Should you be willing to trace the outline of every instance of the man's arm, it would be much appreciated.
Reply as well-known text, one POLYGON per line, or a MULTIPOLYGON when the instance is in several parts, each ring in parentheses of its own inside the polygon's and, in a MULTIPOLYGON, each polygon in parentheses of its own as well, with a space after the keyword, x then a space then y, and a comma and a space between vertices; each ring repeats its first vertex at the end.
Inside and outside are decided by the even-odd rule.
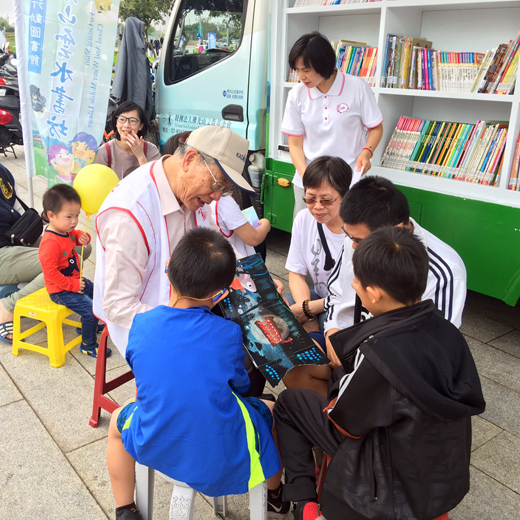
MULTIPOLYGON (((140 300, 146 275, 146 266, 148 259, 148 251, 141 233, 132 217, 121 211, 112 210, 110 215, 106 216, 106 221, 99 232, 98 247, 105 247, 105 268, 104 293, 102 299, 103 309, 108 319, 120 327, 129 330, 135 315, 151 309, 149 305, 143 304, 140 300)), ((157 268, 164 269, 164 265, 157 268)))

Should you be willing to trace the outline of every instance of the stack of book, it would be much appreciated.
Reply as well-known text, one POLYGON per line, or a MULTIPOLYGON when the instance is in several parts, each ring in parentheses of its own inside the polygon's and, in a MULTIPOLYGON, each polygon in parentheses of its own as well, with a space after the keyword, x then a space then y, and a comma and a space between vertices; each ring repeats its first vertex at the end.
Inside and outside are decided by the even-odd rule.
POLYGON ((514 191, 520 191, 520 186, 518 182, 519 171, 520 163, 520 132, 519 132, 516 144, 513 161, 512 167, 511 171, 508 185, 508 189, 514 191))
POLYGON ((381 160, 381 165, 386 167, 487 185, 496 185, 500 173, 507 136, 508 122, 492 121, 478 121, 474 124, 414 119, 401 116, 381 160))
POLYGON ((357 76, 365 80, 371 86, 375 86, 375 75, 377 60, 377 47, 368 47, 366 43, 344 40, 340 40, 336 47, 336 67, 343 72, 352 75, 357 76))
POLYGON ((296 0, 294 6, 295 7, 321 6, 330 5, 350 4, 357 3, 364 3, 377 2, 382 0, 296 0))
POLYGON ((511 40, 508 44, 501 44, 496 49, 488 50, 485 55, 472 88, 471 92, 500 94, 504 95, 513 93, 517 74, 520 55, 520 31, 515 40, 511 40))
POLYGON ((513 93, 517 74, 520 54, 520 32, 515 39, 483 54, 475 52, 445 52, 432 49, 432 42, 425 39, 387 34, 381 82, 381 87, 392 88, 462 92, 509 94, 513 93))

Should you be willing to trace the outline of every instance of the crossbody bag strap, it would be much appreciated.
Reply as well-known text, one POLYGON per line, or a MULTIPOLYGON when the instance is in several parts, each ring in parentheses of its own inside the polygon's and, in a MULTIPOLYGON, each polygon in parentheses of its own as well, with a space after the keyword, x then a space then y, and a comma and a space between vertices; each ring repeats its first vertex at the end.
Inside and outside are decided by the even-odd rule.
POLYGON ((29 208, 23 201, 22 199, 18 197, 19 196, 15 194, 16 198, 24 210, 25 211, 27 211, 29 208))
POLYGON ((323 226, 321 223, 317 223, 318 231, 321 240, 322 246, 325 252, 325 258, 324 271, 330 271, 334 267, 335 261, 330 252, 323 228, 323 226))
POLYGON ((111 164, 112 156, 111 150, 109 142, 107 142, 106 144, 105 142, 105 147, 107 154, 107 162, 108 162, 107 166, 110 168, 111 168, 111 164))

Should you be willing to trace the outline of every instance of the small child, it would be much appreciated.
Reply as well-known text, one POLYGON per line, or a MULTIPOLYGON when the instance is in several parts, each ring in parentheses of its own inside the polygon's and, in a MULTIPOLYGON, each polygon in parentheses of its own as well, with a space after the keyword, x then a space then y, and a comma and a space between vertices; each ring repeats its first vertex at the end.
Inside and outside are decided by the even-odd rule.
POLYGON ((455 326, 444 318, 431 300, 420 301, 428 279, 429 259, 425 247, 415 235, 400 227, 383 227, 360 241, 353 255, 354 280, 352 286, 373 317, 332 335, 331 342, 342 364, 333 372, 344 370, 337 389, 330 392, 329 399, 309 390, 292 388, 282 392, 274 410, 281 458, 287 473, 283 499, 295 501, 294 520, 374 519, 389 520, 397 519, 434 520, 455 507, 469 490, 469 467, 471 447, 471 416, 482 413, 486 409, 479 378, 470 350, 464 338, 455 326), (317 446, 332 457, 325 479, 321 497, 321 513, 317 502, 312 446, 317 446))
MULTIPOLYGON (((96 358, 98 346, 97 335, 102 329, 92 311, 93 283, 88 279, 80 277, 78 256, 74 249, 77 245, 84 246, 90 242, 90 236, 84 232, 75 230, 81 207, 81 199, 75 189, 68 185, 58 184, 46 191, 43 197, 43 216, 49 223, 43 234, 39 248, 39 258, 42 268, 46 288, 52 301, 65 306, 82 317, 82 342, 79 350, 84 354, 96 358)), ((111 350, 107 348, 107 357, 111 354, 111 350)))
POLYGON ((291 504, 282 502, 280 461, 273 437, 272 402, 240 397, 249 387, 250 382, 244 366, 243 336, 240 327, 235 323, 213 314, 210 310, 226 295, 235 275, 236 259, 231 245, 218 232, 205 228, 190 230, 181 240, 174 251, 167 269, 172 291, 169 304, 135 316, 129 335, 126 359, 134 374, 138 390, 136 401, 116 410, 110 422, 107 449, 107 463, 116 506, 116 518, 120 520, 142 519, 134 504, 134 477, 135 461, 157 470, 209 496, 242 494, 267 479, 268 487, 268 518, 286 518, 291 504))

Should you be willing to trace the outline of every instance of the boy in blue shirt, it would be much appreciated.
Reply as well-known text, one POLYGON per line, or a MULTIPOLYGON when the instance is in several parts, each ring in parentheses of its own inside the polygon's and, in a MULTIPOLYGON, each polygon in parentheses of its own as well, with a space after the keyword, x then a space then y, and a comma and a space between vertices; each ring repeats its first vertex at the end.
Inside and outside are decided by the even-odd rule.
POLYGON ((286 518, 290 506, 281 499, 281 471, 277 448, 271 433, 273 422, 271 410, 274 404, 254 398, 241 398, 240 394, 248 390, 250 382, 244 366, 243 335, 238 325, 212 313, 211 309, 226 296, 235 274, 236 260, 232 247, 225 238, 210 229, 198 228, 189 232, 175 248, 167 270, 171 286, 171 296, 168 306, 160 306, 135 317, 130 331, 126 359, 134 374, 138 391, 136 401, 116 410, 110 424, 107 449, 107 463, 116 506, 116 519, 142 519, 134 504, 135 461, 157 470, 209 496, 247 493, 249 489, 266 480, 268 484, 269 518, 286 518))

